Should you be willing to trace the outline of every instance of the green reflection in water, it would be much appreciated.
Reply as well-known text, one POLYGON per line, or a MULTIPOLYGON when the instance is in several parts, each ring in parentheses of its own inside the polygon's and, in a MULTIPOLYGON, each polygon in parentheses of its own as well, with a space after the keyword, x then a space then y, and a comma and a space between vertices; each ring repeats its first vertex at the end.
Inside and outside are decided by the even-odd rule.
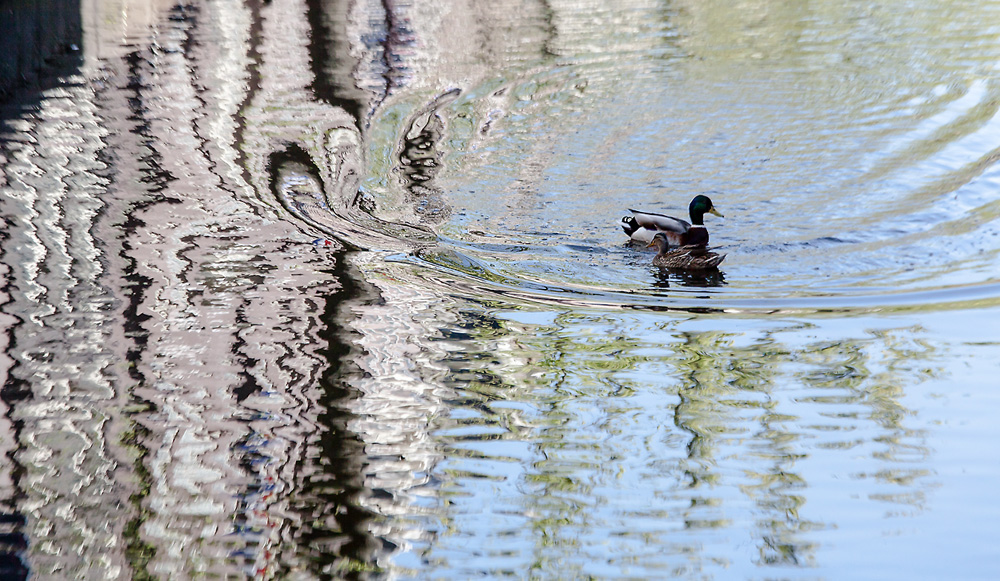
POLYGON ((435 472, 440 481, 440 535, 421 551, 430 562, 453 572, 523 571, 510 563, 529 564, 537 574, 594 575, 625 571, 641 574, 686 574, 742 565, 789 567, 818 566, 819 532, 838 528, 840 501, 855 505, 851 510, 873 511, 871 503, 892 505, 891 511, 920 511, 931 473, 923 431, 905 426, 912 413, 900 401, 907 387, 935 377, 937 350, 920 327, 886 327, 836 340, 825 337, 824 322, 762 321, 747 323, 740 332, 721 331, 727 321, 609 313, 520 311, 461 302, 448 325, 427 319, 429 335, 449 345, 442 382, 456 394, 448 414, 434 418, 434 436, 448 453, 435 472), (469 571, 459 548, 475 545, 475 538, 490 539, 477 552, 485 559, 469 571))

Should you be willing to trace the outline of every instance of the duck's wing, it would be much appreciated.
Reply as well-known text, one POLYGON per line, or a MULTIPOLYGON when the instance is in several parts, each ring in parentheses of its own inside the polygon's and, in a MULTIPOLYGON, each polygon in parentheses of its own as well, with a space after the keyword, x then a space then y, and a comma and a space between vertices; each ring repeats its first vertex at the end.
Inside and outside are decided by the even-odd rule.
POLYGON ((714 256, 715 252, 710 252, 705 245, 684 245, 673 251, 694 257, 714 256))
POLYGON ((654 265, 663 267, 690 270, 706 270, 715 268, 725 260, 726 255, 706 251, 704 247, 697 247, 685 246, 654 258, 654 265))
POLYGON ((687 232, 691 227, 690 223, 681 219, 656 213, 646 212, 630 209, 636 224, 640 227, 652 230, 670 232, 674 232, 680 234, 687 232))

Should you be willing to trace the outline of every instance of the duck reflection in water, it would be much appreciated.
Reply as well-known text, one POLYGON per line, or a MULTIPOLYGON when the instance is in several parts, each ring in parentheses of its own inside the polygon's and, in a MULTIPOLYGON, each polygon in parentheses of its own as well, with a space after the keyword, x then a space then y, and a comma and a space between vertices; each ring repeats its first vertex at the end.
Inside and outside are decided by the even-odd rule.
POLYGON ((724 273, 717 269, 703 270, 689 270, 659 267, 654 269, 654 287, 664 289, 670 288, 672 283, 675 286, 701 288, 718 287, 726 284, 724 273))

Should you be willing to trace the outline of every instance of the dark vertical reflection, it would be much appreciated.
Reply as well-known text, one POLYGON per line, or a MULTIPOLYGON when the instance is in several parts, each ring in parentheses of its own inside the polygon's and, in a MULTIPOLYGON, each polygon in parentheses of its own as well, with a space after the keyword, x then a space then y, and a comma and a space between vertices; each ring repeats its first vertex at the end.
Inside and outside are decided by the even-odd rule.
MULTIPOLYGON (((344 321, 350 317, 349 307, 379 301, 376 292, 362 282, 360 276, 351 272, 344 249, 334 253, 333 267, 328 274, 341 285, 325 294, 318 317, 320 325, 314 332, 323 345, 317 352, 324 364, 314 379, 319 390, 314 405, 316 428, 310 436, 293 484, 294 493, 288 509, 298 514, 284 535, 289 542, 289 554, 280 560, 286 574, 297 559, 290 555, 304 555, 315 576, 323 578, 361 578, 379 570, 378 557, 392 548, 372 533, 369 526, 376 515, 359 501, 368 493, 363 477, 366 458, 363 440, 348 426, 357 415, 351 410, 351 403, 359 398, 357 390, 349 385, 346 378, 360 371, 354 362, 359 355, 355 342, 356 334, 344 321)), ((270 155, 269 171, 271 185, 277 198, 281 180, 294 179, 294 173, 306 171, 318 182, 317 171, 308 154, 297 146, 270 155)))
POLYGON ((345 110, 357 120, 359 129, 363 129, 371 113, 372 95, 356 85, 355 75, 359 62, 351 56, 352 39, 347 30, 350 9, 353 2, 346 0, 306 0, 307 10, 306 14, 312 34, 310 38, 309 49, 314 80, 311 88, 316 97, 345 110))
MULTIPOLYGON (((81 44, 81 13, 79 0, 5 0, 0 6, 0 84, 0 102, 15 91, 19 85, 36 83, 42 69, 56 64, 61 67, 68 63, 61 62, 67 57, 75 61, 79 59, 79 48, 81 44)), ((41 80, 50 79, 53 77, 42 71, 41 80)))
POLYGON ((315 95, 328 103, 342 108, 357 119, 359 129, 366 129, 375 110, 397 87, 402 85, 409 71, 403 54, 413 45, 414 35, 403 12, 410 6, 388 1, 306 0, 308 21, 313 34, 309 49, 314 77, 311 88, 315 95))
MULTIPOLYGON (((284 528, 292 474, 302 465, 305 442, 316 431, 314 385, 323 363, 316 355, 316 303, 339 283, 325 271, 338 256, 311 250, 297 226, 272 214, 266 191, 254 191, 240 178, 266 182, 252 161, 266 144, 248 139, 275 126, 275 119, 250 113, 268 82, 283 74, 301 74, 306 63, 295 51, 274 51, 276 42, 288 49, 285 38, 274 38, 274 26, 298 23, 295 10, 233 4, 226 6, 207 4, 174 8, 159 40, 161 50, 143 51, 139 76, 144 80, 133 102, 149 109, 150 147, 171 176, 164 191, 181 202, 132 209, 139 227, 129 236, 127 251, 147 285, 139 301, 138 311, 152 316, 138 323, 144 338, 135 363, 142 378, 134 393, 152 404, 136 413, 135 444, 142 462, 136 471, 150 482, 135 498, 142 511, 131 527, 134 567, 155 576, 264 575, 275 568, 277 533, 284 528), (244 28, 228 27, 233 20, 244 28)), ((270 93, 270 111, 282 111, 296 95, 270 93)))
POLYGON ((433 182, 437 174, 441 171, 444 154, 439 145, 446 137, 446 127, 444 119, 438 111, 458 97, 460 91, 455 89, 440 96, 423 109, 414 114, 402 131, 402 141, 398 158, 403 184, 408 194, 407 203, 413 206, 415 212, 423 221, 438 222, 446 220, 450 212, 450 207, 444 198, 443 193, 433 182))
POLYGON ((377 515, 362 504, 362 499, 371 493, 364 481, 364 469, 367 462, 364 441, 348 427, 356 415, 350 405, 361 396, 345 379, 359 371, 354 362, 358 350, 351 345, 352 331, 343 322, 348 306, 375 300, 370 290, 361 286, 348 270, 346 261, 339 260, 335 275, 343 284, 342 290, 329 294, 324 304, 322 318, 326 325, 318 333, 326 346, 323 353, 329 363, 318 381, 321 389, 319 423, 321 430, 308 456, 314 462, 301 473, 300 492, 293 506, 301 515, 302 526, 296 534, 298 547, 311 553, 311 564, 317 576, 356 578, 367 578, 373 573, 381 573, 379 557, 395 548, 391 542, 376 535, 371 531, 371 525, 377 515))
MULTIPOLYGON (((147 224, 140 216, 159 204, 177 204, 179 200, 165 196, 164 192, 174 178, 162 166, 162 161, 156 150, 146 145, 155 142, 148 118, 149 112, 142 94, 150 89, 143 80, 143 67, 147 65, 141 52, 135 49, 124 58, 126 82, 117 95, 108 89, 107 95, 109 102, 127 106, 127 116, 123 124, 128 130, 118 136, 127 143, 138 163, 135 167, 114 163, 113 157, 122 143, 113 143, 107 154, 113 173, 110 177, 119 187, 132 181, 143 184, 143 188, 127 189, 128 193, 111 202, 121 213, 112 213, 111 231, 117 234, 112 238, 119 246, 116 259, 120 261, 123 293, 126 298, 122 312, 124 332, 129 341, 126 351, 129 378, 132 382, 128 395, 133 405, 128 432, 122 437, 122 444, 132 452, 134 459, 132 467, 140 484, 128 498, 134 512, 124 528, 125 552, 134 575, 140 579, 152 578, 147 568, 157 549, 142 537, 141 529, 149 513, 143 508, 154 482, 147 464, 152 449, 147 445, 151 434, 141 420, 147 414, 157 408, 135 388, 148 383, 141 362, 144 353, 148 350, 149 336, 146 325, 151 317, 141 309, 153 280, 141 272, 141 266, 135 256, 138 250, 135 241, 147 224)), ((111 190, 122 193, 117 187, 111 190)))
POLYGON ((25 516, 18 510, 18 500, 23 497, 21 481, 25 468, 16 460, 16 443, 20 440, 24 422, 13 417, 12 413, 17 404, 32 397, 29 383, 11 373, 15 362, 7 354, 16 347, 15 332, 18 323, 5 313, 5 308, 11 301, 11 281, 5 253, 9 239, 8 230, 12 225, 12 217, 0 216, 3 226, 0 230, 0 318, 4 319, 4 332, 0 339, 0 375, 3 380, 0 386, 0 400, 2 404, 2 417, 0 423, 0 464, 3 475, 3 485, 0 489, 0 567, 0 579, 26 579, 30 571, 22 556, 28 544, 25 516))

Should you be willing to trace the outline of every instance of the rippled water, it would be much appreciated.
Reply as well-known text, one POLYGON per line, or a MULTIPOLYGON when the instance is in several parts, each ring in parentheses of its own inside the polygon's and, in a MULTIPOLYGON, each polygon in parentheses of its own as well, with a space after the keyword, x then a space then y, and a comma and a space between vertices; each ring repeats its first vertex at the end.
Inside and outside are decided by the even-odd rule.
MULTIPOLYGON (((437 137, 441 167, 432 181, 452 212, 437 226, 450 250, 461 253, 467 269, 484 270, 510 284, 591 297, 600 303, 657 306, 665 294, 676 304, 756 309, 867 309, 970 301, 995 297, 996 186, 996 27, 985 9, 949 15, 948 37, 935 29, 939 14, 844 6, 825 13, 738 10, 689 7, 666 19, 657 5, 618 11, 576 12, 556 22, 567 29, 595 26, 566 40, 568 55, 510 68, 506 76, 488 78, 435 111, 447 133, 437 137), (686 300, 685 283, 643 268, 649 257, 621 245, 621 233, 612 225, 626 208, 638 206, 685 216, 687 203, 695 193, 711 193, 727 219, 708 223, 716 244, 731 255, 709 303, 686 300), (732 33, 706 39, 698 34, 699 25, 732 33), (961 47, 992 33, 991 44, 979 41, 972 52, 961 47)), ((392 197, 400 187, 381 173, 365 185, 379 196, 392 197)), ((375 141, 371 157, 387 163, 401 152, 375 141)), ((422 254, 425 260, 454 268, 456 259, 448 252, 422 254)), ((399 132, 395 114, 383 121, 399 132)))
POLYGON ((86 2, 80 59, 3 107, 0 131, 0 450, 0 575, 45 578, 858 578, 991 579, 1000 572, 997 544, 998 412, 1000 141, 1000 3, 522 2, 223 1, 186 3, 86 2), (714 246, 729 255, 719 272, 702 275, 659 270, 645 250, 629 245, 617 222, 630 206, 684 217, 691 196, 709 194, 725 218, 706 217, 714 246))

